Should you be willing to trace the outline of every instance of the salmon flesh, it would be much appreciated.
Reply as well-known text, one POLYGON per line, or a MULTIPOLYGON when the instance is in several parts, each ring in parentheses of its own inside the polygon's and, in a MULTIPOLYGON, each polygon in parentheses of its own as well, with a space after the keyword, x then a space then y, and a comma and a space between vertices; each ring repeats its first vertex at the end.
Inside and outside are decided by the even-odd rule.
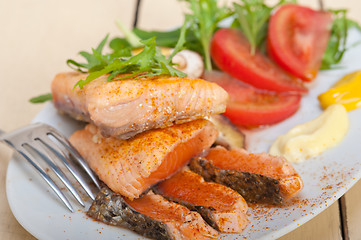
POLYGON ((77 87, 74 90, 74 86, 79 80, 87 78, 87 74, 83 74, 78 72, 59 73, 54 79, 51 86, 53 97, 53 101, 56 108, 79 120, 90 122, 97 126, 105 137, 115 137, 123 139, 127 139, 132 137, 141 132, 152 129, 168 127, 174 124, 182 123, 224 112, 226 108, 226 104, 228 100, 228 93, 216 84, 200 79, 183 78, 163 76, 132 78, 107 82, 107 75, 100 77, 87 84, 81 89, 77 87))
POLYGON ((95 219, 109 224, 128 228, 147 237, 161 240, 166 239, 188 239, 190 240, 213 239, 218 237, 219 233, 207 224, 197 212, 191 211, 185 207, 169 201, 159 195, 155 194, 151 191, 139 198, 132 201, 116 194, 107 188, 103 188, 94 201, 87 213, 91 217, 95 219))
POLYGON ((113 138, 105 138, 99 133, 99 129, 94 126, 89 124, 82 130, 77 131, 70 137, 70 141, 88 163, 93 170, 106 185, 115 192, 120 194, 130 199, 138 198, 144 191, 160 181, 169 177, 188 163, 192 157, 203 152, 203 150, 208 149, 215 141, 218 133, 211 122, 207 120, 201 119, 161 129, 150 130, 142 133, 128 140, 124 140, 113 138))
POLYGON ((162 195, 167 199, 185 206, 194 211, 198 211, 206 222, 210 225, 221 232, 228 233, 240 233, 246 227, 248 222, 246 213, 248 209, 248 205, 242 196, 232 189, 217 183, 207 182, 199 175, 191 171, 187 168, 184 169, 168 179, 159 183, 154 189, 155 192, 162 195))

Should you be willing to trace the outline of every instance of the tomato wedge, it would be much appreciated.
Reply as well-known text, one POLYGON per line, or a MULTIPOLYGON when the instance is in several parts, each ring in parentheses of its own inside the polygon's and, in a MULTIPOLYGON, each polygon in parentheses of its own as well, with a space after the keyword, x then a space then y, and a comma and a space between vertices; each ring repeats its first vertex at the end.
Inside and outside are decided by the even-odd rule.
POLYGON ((263 54, 257 51, 254 55, 251 55, 250 50, 250 44, 243 34, 238 29, 232 29, 224 28, 218 30, 214 35, 211 41, 211 56, 217 66, 225 72, 242 81, 250 84, 257 88, 280 92, 288 92, 292 91, 299 92, 306 92, 307 90, 303 85, 299 79, 293 78, 263 54))
POLYGON ((281 93, 275 93, 257 89, 234 78, 224 72, 216 71, 205 71, 203 78, 209 81, 216 83, 225 89, 230 94, 230 100, 227 106, 226 112, 224 114, 235 124, 250 127, 273 124, 284 120, 294 114, 298 109, 300 105, 301 95, 299 94, 281 93))
POLYGON ((267 39, 267 51, 271 58, 284 69, 293 75, 300 78, 305 81, 310 81, 315 78, 320 67, 323 55, 327 47, 332 23, 332 13, 323 11, 316 11, 307 7, 294 4, 286 4, 279 7, 271 17, 269 23, 267 39))

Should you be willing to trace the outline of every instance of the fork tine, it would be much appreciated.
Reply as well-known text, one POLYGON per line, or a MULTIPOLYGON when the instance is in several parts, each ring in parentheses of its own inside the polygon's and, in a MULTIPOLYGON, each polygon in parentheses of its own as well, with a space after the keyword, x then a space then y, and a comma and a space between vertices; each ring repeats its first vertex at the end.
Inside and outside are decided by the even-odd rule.
POLYGON ((78 152, 70 143, 69 141, 54 129, 49 134, 56 138, 59 142, 60 143, 67 149, 78 162, 86 172, 91 178, 99 190, 101 189, 100 183, 99 183, 98 179, 90 168, 78 152))
POLYGON ((49 141, 49 143, 45 142, 43 139, 39 138, 35 139, 39 141, 47 148, 48 148, 49 152, 50 153, 54 156, 61 160, 70 172, 93 201, 95 198, 95 196, 89 186, 83 178, 79 173, 74 167, 70 165, 70 162, 66 153, 56 145, 53 141, 49 141))
POLYGON ((32 165, 51 188, 62 201, 68 209, 72 212, 74 212, 73 208, 69 201, 68 200, 62 192, 43 169, 27 155, 25 153, 18 149, 16 149, 18 153, 32 165))
POLYGON ((85 207, 85 206, 80 196, 76 190, 72 185, 69 180, 59 168, 43 153, 40 150, 33 146, 27 143, 24 143, 23 146, 31 155, 31 151, 28 150, 30 149, 33 151, 43 159, 50 167, 53 171, 59 178, 69 190, 72 194, 83 207, 85 207), (27 148, 24 147, 26 146, 27 148))

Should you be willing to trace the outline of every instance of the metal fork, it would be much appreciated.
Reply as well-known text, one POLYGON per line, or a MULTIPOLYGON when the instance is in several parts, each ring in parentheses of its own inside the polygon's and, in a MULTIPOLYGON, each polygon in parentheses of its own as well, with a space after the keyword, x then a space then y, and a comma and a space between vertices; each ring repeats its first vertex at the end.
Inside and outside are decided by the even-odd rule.
POLYGON ((94 183, 99 190, 100 188, 100 183, 95 175, 81 156, 65 137, 52 127, 43 123, 35 123, 8 133, 6 133, 0 130, 0 140, 6 143, 17 152, 32 165, 53 190, 71 212, 75 211, 69 201, 64 194, 42 167, 37 160, 41 160, 45 162, 70 191, 75 198, 83 207, 85 206, 78 192, 64 173, 56 163, 56 159, 60 160, 79 183, 92 200, 96 199, 89 185, 76 168, 74 164, 70 161, 71 155, 81 167, 94 183))

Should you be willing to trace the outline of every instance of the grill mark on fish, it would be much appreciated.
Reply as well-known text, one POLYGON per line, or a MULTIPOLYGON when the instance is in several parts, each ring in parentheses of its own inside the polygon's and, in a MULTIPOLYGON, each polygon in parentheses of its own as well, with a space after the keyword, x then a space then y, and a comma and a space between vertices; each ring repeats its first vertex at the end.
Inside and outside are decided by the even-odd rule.
POLYGON ((279 182, 275 179, 258 174, 238 171, 232 170, 221 169, 215 166, 210 162, 203 158, 192 158, 189 164, 189 168, 193 171, 202 176, 206 181, 210 181, 222 184, 233 189, 243 196, 247 202, 258 203, 279 204, 283 204, 283 199, 280 193, 279 182))

